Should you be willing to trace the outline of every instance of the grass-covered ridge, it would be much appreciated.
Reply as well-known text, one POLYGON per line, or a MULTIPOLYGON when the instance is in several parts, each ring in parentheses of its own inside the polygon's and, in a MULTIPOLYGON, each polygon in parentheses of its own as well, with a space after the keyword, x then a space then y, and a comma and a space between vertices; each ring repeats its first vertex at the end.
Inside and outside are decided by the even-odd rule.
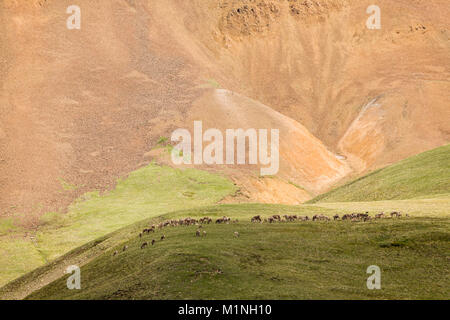
POLYGON ((317 206, 285 206, 248 204, 243 205, 225 205, 181 211, 168 214, 160 218, 197 217, 205 216, 218 217, 225 215, 241 219, 237 224, 221 225, 211 224, 203 227, 207 232, 206 237, 199 238, 195 236, 196 226, 169 227, 141 239, 137 235, 140 230, 134 229, 134 237, 124 243, 130 247, 122 253, 123 243, 109 248, 101 255, 81 268, 81 290, 67 290, 66 275, 30 295, 28 299, 434 299, 447 299, 449 282, 448 253, 450 249, 449 217, 414 217, 403 219, 387 219, 363 223, 341 222, 303 222, 268 224, 251 224, 248 219, 255 214, 267 215, 274 214, 333 214, 336 209, 317 206), (369 265, 378 265, 382 271, 382 290, 368 290, 366 286, 366 270, 369 265), (145 249, 139 249, 143 242, 158 238, 164 233, 167 239, 145 249), (239 231, 240 238, 234 237, 234 231, 239 231), (111 254, 116 250, 120 251, 117 256, 111 254))
POLYGON ((428 197, 433 195, 446 194, 450 194, 450 145, 446 145, 420 154, 409 158, 387 167, 373 172, 365 176, 316 197, 307 203, 330 202, 359 201, 373 201, 399 199, 409 199, 419 197, 428 197))
POLYGON ((102 195, 97 192, 92 192, 84 195, 71 206, 67 214, 55 213, 48 213, 41 218, 42 225, 34 232, 22 230, 13 225, 10 219, 0 221, 0 286, 5 283, 51 261, 69 251, 121 228, 146 218, 158 216, 171 211, 214 204, 231 193, 235 192, 236 188, 231 181, 221 176, 194 169, 187 169, 183 170, 151 164, 129 174, 127 178, 119 180, 114 190, 102 195))
MULTIPOLYGON (((418 218, 424 222, 430 222, 434 225, 449 218, 450 209, 450 197, 433 197, 433 199, 422 199, 391 201, 330 203, 296 206, 256 204, 223 205, 200 208, 193 210, 172 212, 153 218, 145 219, 90 242, 69 252, 50 263, 32 271, 0 288, 0 299, 21 299, 43 287, 43 286, 64 276, 64 271, 67 266, 73 264, 82 266, 104 254, 111 254, 116 248, 120 248, 127 242, 135 238, 138 233, 149 225, 167 219, 190 216, 197 218, 203 215, 207 215, 211 217, 218 217, 226 215, 236 218, 243 222, 249 221, 251 216, 258 214, 268 216, 274 214, 287 215, 296 214, 303 215, 324 214, 330 216, 336 213, 342 214, 358 211, 368 211, 372 215, 381 211, 399 210, 403 212, 408 212, 414 219, 418 218)), ((439 227, 440 232, 449 233, 449 227, 447 223, 439 227)), ((315 230, 320 238, 326 230, 319 228, 315 230)), ((384 233, 389 231, 389 224, 377 232, 384 233)), ((283 240, 283 244, 294 239, 286 232, 287 240, 283 240)), ((295 232, 300 232, 302 228, 297 228, 295 232)), ((434 229, 426 229, 431 234, 434 229)), ((415 264, 411 259, 410 264, 415 264)), ((364 228, 359 231, 365 232, 364 228)), ((230 239, 224 238, 225 242, 230 239)), ((195 230, 190 230, 191 234, 195 230)), ((271 228, 266 230, 270 232, 271 228)))

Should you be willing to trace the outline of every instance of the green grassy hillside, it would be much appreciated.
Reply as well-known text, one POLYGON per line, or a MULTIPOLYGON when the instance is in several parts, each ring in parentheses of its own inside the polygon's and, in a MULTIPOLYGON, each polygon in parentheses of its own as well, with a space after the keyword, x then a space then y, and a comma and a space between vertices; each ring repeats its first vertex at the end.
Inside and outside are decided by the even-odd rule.
POLYGON ((43 216, 39 227, 35 230, 23 230, 10 218, 0 219, 0 286, 38 267, 50 262, 69 251, 114 231, 149 217, 155 217, 171 211, 214 204, 226 196, 235 192, 236 188, 231 181, 221 176, 194 169, 179 170, 168 167, 151 164, 129 174, 127 178, 118 181, 115 189, 104 194, 93 192, 84 195, 70 207, 67 214, 57 213, 49 213, 43 216))
POLYGON ((66 215, 50 214, 43 217, 43 224, 34 232, 35 241, 24 238, 12 219, 0 220, 0 282, 25 274, 0 289, 0 299, 20 299, 28 296, 32 299, 73 299, 77 298, 122 299, 228 298, 232 299, 351 298, 448 299, 450 238, 449 145, 411 158, 362 178, 335 190, 348 197, 331 197, 332 191, 317 203, 298 206, 255 204, 224 205, 199 208, 199 205, 211 205, 237 189, 228 179, 196 170, 178 170, 152 165, 131 173, 128 178, 120 181, 114 190, 106 194, 90 193, 75 203, 66 215), (225 215, 240 219, 238 224, 206 226, 207 236, 201 239, 194 237, 195 227, 180 227, 165 229, 167 240, 145 250, 140 250, 139 231, 149 224, 176 217, 199 216, 219 217, 225 215), (252 215, 294 214, 310 216, 317 213, 329 215, 368 211, 373 215, 381 211, 388 212, 398 210, 411 215, 408 219, 390 219, 365 223, 337 222, 301 222, 272 225, 248 223, 252 215), (68 291, 65 285, 64 269, 71 264, 82 266, 82 291, 68 291), (373 264, 380 265, 383 276, 383 291, 370 291, 365 288, 366 267, 373 264), (130 249, 112 258, 112 252, 121 248, 126 243, 130 249), (236 230, 242 235, 237 239, 232 235, 236 230), (396 199, 411 198, 404 200, 382 200, 392 197, 396 199))
MULTIPOLYGON (((448 253, 450 249, 450 223, 447 217, 430 217, 420 216, 402 219, 387 219, 368 222, 300 222, 269 224, 251 224, 248 219, 255 214, 267 215, 276 214, 333 214, 337 209, 317 206, 245 205, 225 205, 175 212, 156 219, 148 220, 133 228, 134 236, 125 242, 106 248, 102 254, 81 268, 81 290, 67 290, 65 275, 60 278, 30 295, 28 299, 395 299, 448 299, 449 276, 448 253), (226 225, 205 225, 207 236, 199 238, 195 236, 196 226, 169 227, 140 239, 137 235, 141 226, 163 219, 206 216, 214 217, 227 216, 240 218, 238 223, 226 225), (366 268, 371 265, 378 265, 382 271, 382 290, 368 290, 366 286, 366 268), (163 233, 167 239, 145 249, 139 248, 144 241, 158 240, 163 233), (130 246, 124 253, 121 249, 124 244, 130 246), (239 232, 239 238, 234 236, 235 231, 239 232), (113 256, 115 250, 119 251, 119 255, 113 256)), ((132 231, 129 227, 120 232, 127 235, 132 231)), ((372 214, 379 210, 367 206, 372 214)), ((386 205, 393 209, 396 201, 386 205)))
POLYGON ((307 203, 328 202, 359 201, 372 201, 398 199, 409 199, 417 197, 428 197, 432 195, 446 194, 450 193, 450 144, 442 147, 411 157, 388 167, 375 171, 370 174, 339 187, 317 197, 307 203))

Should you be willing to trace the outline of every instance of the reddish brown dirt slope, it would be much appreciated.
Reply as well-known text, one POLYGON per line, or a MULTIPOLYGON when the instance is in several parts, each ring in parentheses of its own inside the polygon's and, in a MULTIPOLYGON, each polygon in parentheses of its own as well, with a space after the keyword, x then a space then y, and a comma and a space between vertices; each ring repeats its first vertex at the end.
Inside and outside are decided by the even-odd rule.
POLYGON ((283 117, 277 124, 284 128, 295 128, 292 134, 283 138, 284 147, 281 155, 282 169, 275 183, 254 177, 254 168, 224 171, 246 190, 249 199, 268 202, 298 203, 328 188, 346 175, 359 174, 449 142, 450 138, 450 112, 448 94, 450 87, 449 3, 445 0, 376 0, 382 11, 382 30, 369 30, 365 27, 366 9, 374 1, 320 0, 236 0, 148 1, 144 0, 76 1, 82 11, 82 30, 66 30, 66 9, 74 1, 40 0, 2 0, 0 7, 0 215, 26 211, 29 217, 42 211, 62 209, 79 194, 93 188, 106 189, 119 177, 135 169, 145 161, 143 155, 153 147, 160 136, 168 136, 177 127, 191 127, 194 116, 219 129, 226 123, 212 116, 223 108, 214 99, 214 90, 205 89, 205 84, 217 84, 237 95, 233 99, 239 114, 230 125, 269 127, 273 117, 283 117), (291 181, 307 190, 293 188, 291 181), (338 161, 335 155, 340 155, 347 160, 338 161), (61 182, 74 186, 64 189, 61 182))

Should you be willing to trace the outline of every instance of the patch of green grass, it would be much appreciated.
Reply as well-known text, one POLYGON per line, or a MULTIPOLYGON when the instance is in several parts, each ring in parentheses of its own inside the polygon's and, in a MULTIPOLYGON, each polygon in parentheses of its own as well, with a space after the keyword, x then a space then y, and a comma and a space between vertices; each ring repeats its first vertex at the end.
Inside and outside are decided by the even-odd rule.
POLYGON ((388 219, 362 223, 344 222, 305 222, 266 224, 251 224, 248 218, 255 214, 308 214, 319 213, 332 214, 336 210, 317 207, 246 204, 242 205, 224 205, 186 210, 170 213, 159 219, 208 216, 215 217, 225 215, 240 219, 239 223, 224 225, 208 224, 202 229, 208 231, 205 237, 195 237, 196 226, 169 227, 141 239, 135 235, 125 243, 130 247, 125 253, 120 250, 123 244, 108 248, 104 253, 81 268, 81 290, 68 290, 66 286, 66 275, 30 295, 28 299, 448 299, 450 282, 448 261, 450 249, 450 222, 448 218, 413 217, 406 219, 388 219), (382 290, 368 290, 366 286, 366 268, 374 264, 381 268, 382 290), (141 251, 140 246, 143 241, 158 239, 163 232, 167 238, 141 251), (114 250, 120 251, 116 257, 111 254, 114 250), (234 237, 235 230, 241 234, 239 238, 234 237))
POLYGON ((1 275, 2 279, 14 279, 19 275, 24 274, 46 263, 45 259, 36 248, 32 240, 17 236, 15 237, 8 237, 2 236, 0 239, 1 243, 0 248, 0 255, 1 275))
MULTIPOLYGON (((132 173, 125 179, 119 180, 114 190, 102 195, 97 192, 91 192, 84 195, 70 206, 68 214, 48 213, 41 218, 42 225, 34 233, 35 239, 32 243, 19 232, 9 232, 0 238, 0 247, 19 248, 23 259, 18 257, 12 249, 7 251, 5 258, 0 259, 0 286, 5 283, 29 271, 46 262, 51 261, 69 251, 97 238, 146 218, 158 216, 171 211, 213 204, 235 191, 236 187, 226 178, 195 169, 187 169, 183 170, 151 164, 132 173), (30 256, 36 256, 40 259, 33 259, 33 263, 27 264, 23 262, 30 256)), ((10 223, 6 221, 0 224, 0 231, 10 229, 10 223)))
MULTIPOLYGON (((153 150, 157 150, 155 149, 163 150, 170 158, 172 155, 173 150, 174 152, 174 146, 170 144, 169 145, 168 138, 166 137, 161 137, 158 141, 156 146, 151 149, 153 150)), ((180 150, 174 155, 179 158, 183 158, 186 162, 190 160, 190 156, 188 155, 184 155, 182 150, 180 150)))
POLYGON ((40 226, 46 226, 50 225, 53 229, 54 228, 58 226, 63 226, 65 222, 64 216, 61 213, 57 212, 50 212, 43 214, 40 218, 39 223, 40 221, 40 226))
POLYGON ((432 195, 447 194, 450 192, 450 144, 442 147, 414 156, 382 169, 378 170, 319 196, 309 201, 308 203, 313 203, 353 201, 371 201, 401 199, 408 199, 418 197, 424 197, 428 198, 432 195))
POLYGON ((160 137, 157 142, 158 145, 163 145, 163 146, 167 144, 169 139, 166 137, 160 137))
POLYGON ((58 178, 59 182, 60 180, 61 185, 65 192, 66 191, 73 191, 79 188, 75 185, 71 184, 67 182, 62 178, 58 178))
POLYGON ((311 193, 303 187, 291 181, 288 181, 288 183, 299 189, 304 191, 311 195, 311 193))
POLYGON ((13 218, 11 217, 7 217, 9 218, 1 218, 0 221, 0 236, 16 231, 20 229, 15 223, 13 218))
POLYGON ((205 83, 199 86, 201 88, 217 88, 215 89, 221 88, 221 85, 214 79, 207 79, 205 83))

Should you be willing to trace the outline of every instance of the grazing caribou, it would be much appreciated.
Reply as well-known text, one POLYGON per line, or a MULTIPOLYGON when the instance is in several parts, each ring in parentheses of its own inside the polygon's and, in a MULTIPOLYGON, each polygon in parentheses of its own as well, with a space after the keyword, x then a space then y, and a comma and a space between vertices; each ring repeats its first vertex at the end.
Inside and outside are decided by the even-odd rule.
POLYGON ((255 216, 251 218, 251 222, 257 222, 261 223, 262 221, 261 217, 262 216, 258 215, 256 216, 255 216))

